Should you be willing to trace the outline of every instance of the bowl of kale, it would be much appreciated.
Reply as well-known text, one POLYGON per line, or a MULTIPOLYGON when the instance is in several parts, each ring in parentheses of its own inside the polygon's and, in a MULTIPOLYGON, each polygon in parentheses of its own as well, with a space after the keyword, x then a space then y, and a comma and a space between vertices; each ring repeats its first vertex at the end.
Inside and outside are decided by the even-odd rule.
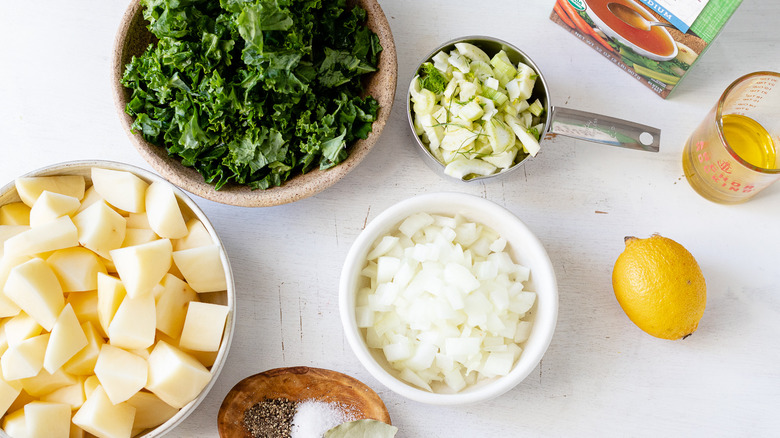
POLYGON ((122 123, 134 146, 155 171, 176 185, 196 195, 220 203, 250 207, 274 206, 299 200, 329 188, 360 163, 376 143, 390 114, 397 82, 397 61, 393 38, 386 17, 376 0, 134 0, 126 10, 116 37, 113 59, 114 97, 122 123))

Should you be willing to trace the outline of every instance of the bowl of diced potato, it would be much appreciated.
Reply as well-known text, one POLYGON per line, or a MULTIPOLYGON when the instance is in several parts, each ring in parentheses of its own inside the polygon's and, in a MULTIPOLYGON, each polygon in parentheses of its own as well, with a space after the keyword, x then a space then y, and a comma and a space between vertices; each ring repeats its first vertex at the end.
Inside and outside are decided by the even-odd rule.
POLYGON ((227 359, 234 326, 235 296, 233 277, 225 249, 206 215, 183 191, 153 173, 125 164, 107 161, 75 161, 44 167, 15 179, 0 189, 0 370, 0 406, 2 431, 11 436, 72 436, 149 437, 162 435, 181 423, 207 395, 227 359))

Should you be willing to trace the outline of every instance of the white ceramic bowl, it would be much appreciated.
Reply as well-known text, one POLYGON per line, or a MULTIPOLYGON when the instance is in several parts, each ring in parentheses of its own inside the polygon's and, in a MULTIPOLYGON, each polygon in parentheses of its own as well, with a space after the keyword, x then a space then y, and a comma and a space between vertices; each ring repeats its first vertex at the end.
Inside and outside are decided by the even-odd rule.
MULTIPOLYGON (((210 381, 197 397, 178 411, 174 416, 164 423, 152 429, 143 432, 135 437, 151 438, 159 437, 171 431, 188 417, 205 398, 214 384, 226 361, 231 343, 235 324, 235 287, 230 264, 223 245, 211 223, 199 206, 180 189, 159 176, 138 167, 118 162, 93 160, 85 160, 60 163, 44 167, 20 176, 21 177, 67 175, 82 175, 91 185, 90 168, 97 167, 131 172, 147 182, 162 182, 170 186, 177 197, 185 219, 197 218, 202 222, 214 241, 220 248, 221 258, 226 278, 227 290, 223 292, 219 292, 199 294, 201 301, 229 306, 229 311, 219 351, 214 363, 210 369, 211 375, 210 381)), ((0 206, 20 200, 13 180, 0 189, 0 206)), ((4 432, 0 431, 0 435, 6 436, 4 432)))
POLYGON ((397 203, 380 214, 366 226, 353 244, 345 260, 340 280, 339 300, 341 320, 346 337, 352 349, 362 364, 374 377, 391 390, 412 400, 424 403, 440 405, 457 405, 473 403, 494 398, 513 388, 528 376, 537 366, 549 345, 556 325, 558 309, 557 282, 551 262, 541 243, 522 221, 506 209, 490 201, 475 196, 458 193, 432 193, 413 197, 397 203), (373 243, 381 236, 396 228, 403 219, 418 212, 452 215, 459 214, 470 220, 489 226, 508 241, 508 248, 515 262, 530 267, 531 275, 525 289, 537 292, 537 301, 533 309, 533 327, 529 339, 521 345, 523 351, 510 373, 502 377, 481 381, 456 393, 432 393, 409 384, 399 378, 399 373, 391 367, 379 350, 368 348, 362 332, 357 326, 355 314, 356 295, 362 281, 360 273, 366 262, 366 257, 373 243))

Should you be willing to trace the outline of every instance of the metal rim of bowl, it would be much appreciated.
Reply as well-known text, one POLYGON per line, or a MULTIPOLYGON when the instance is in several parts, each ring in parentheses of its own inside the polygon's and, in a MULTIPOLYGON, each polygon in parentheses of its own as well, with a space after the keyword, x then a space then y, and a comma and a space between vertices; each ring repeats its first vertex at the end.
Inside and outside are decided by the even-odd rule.
MULTIPOLYGON (((470 35, 452 39, 431 50, 417 65, 408 83, 410 87, 423 64, 430 61, 434 55, 443 50, 454 47, 455 43, 470 43, 484 49, 480 44, 490 44, 498 47, 496 54, 500 49, 504 49, 512 62, 523 62, 532 68, 537 73, 537 79, 532 96, 539 97, 543 104, 545 112, 545 130, 549 126, 551 119, 551 99, 549 87, 539 67, 532 58, 516 46, 502 39, 481 35, 470 35)), ((446 178, 468 183, 487 180, 503 176, 519 168, 531 157, 527 155, 506 169, 489 175, 479 176, 466 180, 448 175, 444 173, 445 165, 436 159, 415 131, 410 92, 406 89, 406 109, 407 121, 412 135, 425 162, 433 171, 446 178)))

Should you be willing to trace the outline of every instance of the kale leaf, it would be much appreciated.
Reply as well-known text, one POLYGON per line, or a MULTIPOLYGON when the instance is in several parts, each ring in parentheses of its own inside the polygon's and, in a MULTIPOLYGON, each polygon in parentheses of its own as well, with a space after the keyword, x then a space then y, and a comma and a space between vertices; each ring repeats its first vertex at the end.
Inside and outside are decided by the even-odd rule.
POLYGON ((158 40, 126 66, 121 84, 133 91, 125 111, 135 118, 132 128, 150 142, 165 148, 169 155, 178 157, 185 166, 193 167, 217 190, 231 183, 262 189, 281 185, 290 178, 315 168, 326 169, 336 165, 348 157, 350 145, 370 133, 378 111, 378 102, 371 96, 362 97, 361 75, 376 71, 381 47, 377 35, 365 26, 366 11, 358 7, 348 7, 345 0, 141 0, 149 29, 158 40))

